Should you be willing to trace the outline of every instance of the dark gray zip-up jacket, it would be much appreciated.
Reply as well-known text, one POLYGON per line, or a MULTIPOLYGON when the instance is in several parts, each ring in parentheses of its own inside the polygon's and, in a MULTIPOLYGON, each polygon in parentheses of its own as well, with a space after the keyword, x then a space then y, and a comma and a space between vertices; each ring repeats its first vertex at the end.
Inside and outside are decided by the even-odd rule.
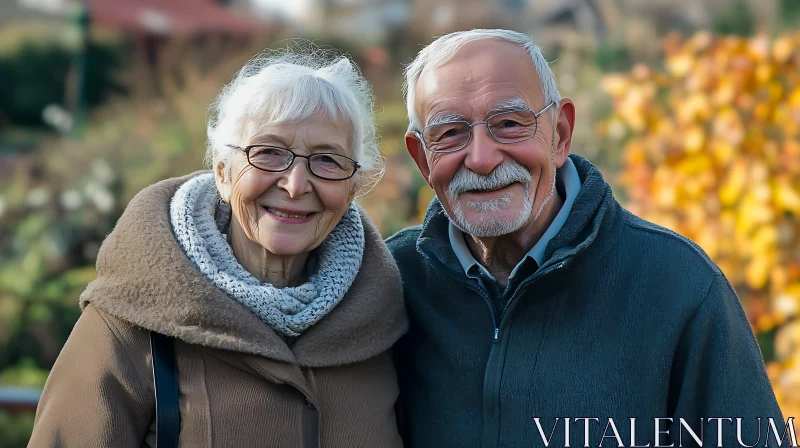
POLYGON ((466 276, 449 243, 448 220, 436 198, 429 207, 423 225, 405 229, 386 241, 401 270, 411 329, 396 347, 404 440, 411 447, 479 447, 590 446, 697 446, 716 446, 720 430, 723 446, 766 445, 777 446, 768 418, 772 418, 780 437, 786 430, 767 375, 760 350, 735 292, 718 267, 692 241, 630 214, 617 203, 598 170, 587 160, 571 154, 583 186, 561 231, 548 243, 544 265, 514 288, 501 319, 495 319, 490 298, 477 281, 466 276), (737 422, 741 427, 741 445, 737 437, 737 422))

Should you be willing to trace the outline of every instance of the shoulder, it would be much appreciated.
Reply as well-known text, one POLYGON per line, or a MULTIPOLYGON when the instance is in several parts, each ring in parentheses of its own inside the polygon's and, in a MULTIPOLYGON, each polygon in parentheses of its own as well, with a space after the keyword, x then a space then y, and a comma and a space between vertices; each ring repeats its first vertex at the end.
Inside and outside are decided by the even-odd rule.
POLYGON ((151 207, 156 204, 160 204, 170 199, 180 187, 188 181, 198 176, 211 174, 210 170, 199 170, 186 175, 164 179, 147 186, 138 191, 131 199, 126 207, 126 211, 130 208, 147 207, 151 207))
POLYGON ((624 211, 625 215, 622 236, 617 247, 614 263, 622 268, 620 272, 629 273, 627 281, 641 292, 641 305, 660 316, 671 316, 665 320, 672 322, 675 327, 682 328, 690 324, 691 320, 700 316, 724 320, 730 325, 747 325, 747 320, 736 292, 722 271, 698 244, 683 235, 624 211))
POLYGON ((159 191, 166 190, 175 190, 188 181, 199 176, 212 174, 212 170, 198 170, 187 174, 175 177, 166 178, 156 182, 142 189, 141 192, 145 192, 151 190, 155 190, 159 191))
POLYGON ((386 239, 386 243, 391 253, 398 261, 401 259, 405 259, 416 254, 416 243, 422 231, 422 225, 417 225, 403 229, 386 239))
POLYGON ((142 328, 113 315, 90 303, 84 309, 73 332, 78 331, 85 332, 97 339, 100 338, 105 341, 97 341, 98 345, 104 345, 110 350, 117 352, 116 356, 121 360, 133 358, 139 360, 144 359, 149 352, 149 332, 142 328))
POLYGON ((108 333, 116 339, 119 343, 127 345, 135 344, 144 339, 148 339, 148 331, 116 316, 91 303, 89 303, 83 310, 79 321, 85 320, 87 325, 97 328, 108 333))
POLYGON ((98 382, 102 383, 113 378, 130 384, 132 389, 139 390, 147 389, 152 379, 149 372, 149 335, 147 331, 120 319, 93 305, 89 304, 82 312, 53 367, 52 376, 60 378, 71 378, 74 387, 85 386, 98 382), (75 382, 77 378, 81 378, 80 382, 75 382))
POLYGON ((422 231, 422 225, 415 225, 401 230, 386 239, 386 244, 389 246, 390 250, 400 249, 407 246, 415 247, 417 239, 422 231))
POLYGON ((645 257, 645 261, 660 265, 670 266, 681 271, 689 271, 706 279, 710 282, 715 276, 724 276, 719 268, 699 245, 690 239, 671 230, 641 218, 623 209, 625 215, 623 235, 623 239, 627 248, 635 248, 641 257, 645 257))

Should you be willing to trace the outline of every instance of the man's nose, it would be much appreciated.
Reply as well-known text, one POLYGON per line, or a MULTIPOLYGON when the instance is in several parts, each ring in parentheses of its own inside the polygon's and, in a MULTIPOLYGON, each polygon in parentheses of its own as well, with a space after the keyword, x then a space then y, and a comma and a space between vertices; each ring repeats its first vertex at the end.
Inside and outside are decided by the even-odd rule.
POLYGON ((462 150, 467 152, 464 162, 465 167, 480 175, 487 175, 503 162, 503 156, 498 147, 499 143, 492 138, 489 134, 485 124, 480 124, 473 127, 473 135, 470 143, 462 150))
POLYGON ((278 183, 278 187, 284 189, 288 193, 291 198, 297 198, 311 191, 312 187, 310 182, 312 174, 309 172, 306 160, 297 157, 291 166, 287 170, 283 172, 281 178, 278 183))

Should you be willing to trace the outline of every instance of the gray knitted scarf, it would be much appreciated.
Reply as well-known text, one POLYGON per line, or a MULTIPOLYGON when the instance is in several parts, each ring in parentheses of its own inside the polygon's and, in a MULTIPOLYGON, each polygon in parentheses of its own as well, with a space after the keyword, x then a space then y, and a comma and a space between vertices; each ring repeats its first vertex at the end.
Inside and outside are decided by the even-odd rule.
POLYGON ((212 173, 195 176, 180 187, 171 200, 170 213, 172 227, 179 244, 188 257, 212 284, 257 315, 278 333, 290 337, 297 337, 332 310, 342 299, 354 280, 361 266, 364 249, 364 228, 357 208, 353 203, 337 225, 316 251, 316 269, 308 273, 308 282, 295 287, 277 288, 268 283, 261 283, 237 261, 226 238, 227 228, 220 229, 215 219, 218 198, 212 173))

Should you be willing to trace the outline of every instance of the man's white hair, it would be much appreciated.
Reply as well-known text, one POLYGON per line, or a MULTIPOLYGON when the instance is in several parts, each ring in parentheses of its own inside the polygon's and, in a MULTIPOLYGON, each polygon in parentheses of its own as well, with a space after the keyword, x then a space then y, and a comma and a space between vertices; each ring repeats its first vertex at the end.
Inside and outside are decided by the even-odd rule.
POLYGON ((344 118, 351 126, 350 142, 355 160, 362 166, 356 176, 361 195, 366 193, 380 180, 384 169, 384 160, 379 151, 374 116, 374 97, 370 86, 356 65, 349 58, 331 50, 325 50, 310 44, 277 51, 266 51, 249 60, 221 91, 210 108, 207 130, 208 140, 205 161, 207 166, 222 162, 228 170, 231 155, 234 150, 226 145, 247 146, 252 137, 264 127, 321 116, 333 119, 344 118))
MULTIPOLYGON (((499 29, 474 29, 469 31, 454 32, 438 38, 423 49, 405 70, 404 88, 409 122, 409 130, 420 132, 425 125, 417 114, 415 99, 417 83, 423 71, 440 67, 452 59, 460 48, 466 43, 477 40, 494 38, 501 39, 518 45, 530 54, 535 69, 539 78, 539 82, 545 102, 544 106, 552 102, 558 107, 561 100, 553 73, 539 46, 534 43, 529 35, 514 31, 499 29)), ((555 119, 557 107, 551 107, 550 111, 551 117, 555 119)))

